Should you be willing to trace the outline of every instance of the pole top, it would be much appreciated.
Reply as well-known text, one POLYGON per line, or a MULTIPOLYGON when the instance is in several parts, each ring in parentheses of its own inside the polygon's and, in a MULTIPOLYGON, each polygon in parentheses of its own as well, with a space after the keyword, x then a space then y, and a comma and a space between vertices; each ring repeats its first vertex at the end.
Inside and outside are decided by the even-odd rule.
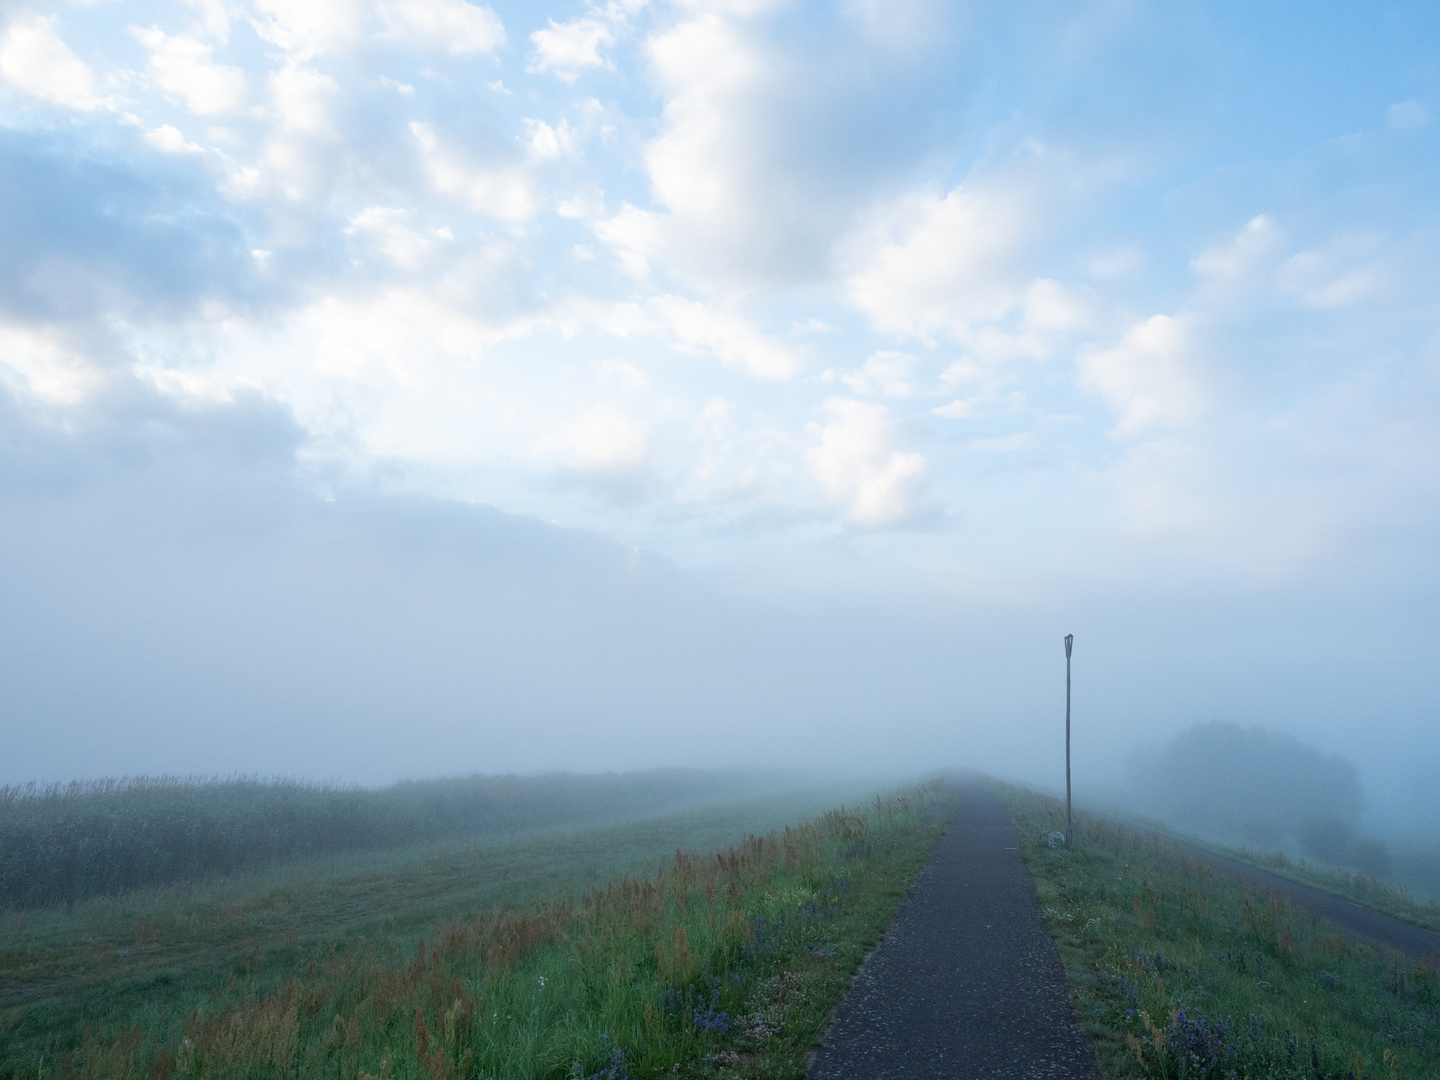
POLYGON ((1073 634, 1067 634, 1064 639, 1065 653, 1067 660, 1071 658, 1073 641, 1073 634))

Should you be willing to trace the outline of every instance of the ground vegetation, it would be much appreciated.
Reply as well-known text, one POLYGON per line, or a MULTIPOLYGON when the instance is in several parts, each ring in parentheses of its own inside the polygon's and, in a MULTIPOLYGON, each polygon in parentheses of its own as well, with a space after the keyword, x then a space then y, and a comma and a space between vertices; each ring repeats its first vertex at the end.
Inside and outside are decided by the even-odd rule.
POLYGON ((1248 886, 1217 872, 1163 836, 1085 814, 1077 815, 1074 847, 1063 844, 1064 803, 1028 791, 996 785, 1020 834, 1022 853, 1035 877, 1038 899, 1057 941, 1082 1019, 1106 1077, 1283 1080, 1434 1080, 1440 1060, 1440 985, 1434 965, 1355 940, 1278 893, 1248 886))
MULTIPOLYGON (((184 904, 154 902, 166 923, 140 925, 118 950, 108 941, 85 956, 64 953, 84 913, 42 912, 54 921, 44 933, 34 912, 9 916, 30 946, 0 956, 7 982, 45 965, 49 992, 12 1003, 0 1016, 1 1074, 29 1080, 53 1077, 342 1077, 351 1080, 489 1078, 803 1077, 807 1058, 854 971, 881 934, 944 827, 952 806, 943 785, 929 785, 875 800, 859 810, 840 809, 703 854, 684 842, 712 835, 717 811, 698 812, 660 832, 683 841, 658 871, 603 875, 600 852, 658 824, 501 846, 533 871, 530 890, 494 884, 487 905, 432 898, 425 918, 424 890, 460 890, 478 867, 421 869, 405 883, 389 870, 316 887, 248 893, 262 904, 230 910, 245 932, 226 933, 226 915, 210 906, 210 924, 191 927, 188 947, 160 964, 127 967, 129 950, 164 954, 185 924, 184 904), (322 911, 332 923, 326 932, 310 933, 306 916, 322 911), (345 906, 357 907, 354 925, 345 923, 345 906), (67 991, 67 958, 78 977, 67 991)), ((138 902, 132 898, 101 902, 100 910, 138 902)))

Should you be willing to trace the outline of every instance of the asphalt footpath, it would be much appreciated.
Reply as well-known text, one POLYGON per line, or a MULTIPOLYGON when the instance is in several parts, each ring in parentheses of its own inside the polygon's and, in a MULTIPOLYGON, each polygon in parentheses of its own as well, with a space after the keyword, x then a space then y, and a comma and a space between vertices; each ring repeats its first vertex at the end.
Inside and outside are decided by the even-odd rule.
POLYGON ((810 1080, 1000 1080, 1099 1079, 1094 1055, 1081 1032, 1058 952, 1039 909, 1031 876, 1020 857, 1018 839, 1000 803, 977 783, 961 781, 958 816, 904 902, 884 939, 863 965, 811 1063, 810 1080))
POLYGON ((1281 893, 1341 929, 1414 958, 1431 957, 1440 960, 1440 934, 1336 895, 1182 841, 1173 841, 1190 857, 1208 862, 1221 871, 1250 885, 1281 893))

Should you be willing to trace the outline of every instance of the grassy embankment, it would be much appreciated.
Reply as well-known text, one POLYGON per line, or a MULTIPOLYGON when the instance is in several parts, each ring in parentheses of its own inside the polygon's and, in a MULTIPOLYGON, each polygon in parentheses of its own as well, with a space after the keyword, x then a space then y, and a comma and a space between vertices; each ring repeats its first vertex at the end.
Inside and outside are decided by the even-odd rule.
POLYGON ((1301 859, 1293 859, 1281 852, 1268 852, 1252 848, 1215 847, 1216 851, 1238 860, 1351 900, 1423 927, 1440 932, 1440 903, 1418 896, 1402 884, 1387 882, 1359 873, 1326 866, 1301 859))
POLYGON ((1077 816, 1075 848, 1049 847, 1045 836, 1064 825, 1064 804, 1020 789, 1001 787, 1045 911, 1076 995, 1081 1019, 1107 1077, 1242 1077, 1264 1080, 1318 1080, 1363 1077, 1432 1080, 1440 1073, 1440 988, 1434 968, 1352 940, 1277 895, 1220 877, 1164 838, 1083 814, 1077 816))
MULTIPOLYGON (((1440 903, 1426 895, 1418 894, 1400 880, 1382 880, 1366 874, 1251 846, 1234 847, 1201 839, 1174 829, 1162 821, 1142 818, 1130 818, 1138 828, 1211 850, 1219 854, 1387 913, 1416 925, 1440 932, 1440 903)), ((1434 860, 1421 853, 1410 852, 1397 859, 1397 873, 1407 873, 1422 889, 1433 888, 1432 880, 1440 881, 1431 865, 1434 860)), ((1107 816, 1125 818, 1124 812, 1112 811, 1107 816)))
POLYGON ((796 799, 701 812, 598 832, 441 853, 360 857, 200 887, 170 888, 4 918, 1 963, 0 1076, 180 1076, 497 1077, 618 1077, 677 1072, 690 1075, 803 1076, 806 1056, 854 969, 880 934, 938 836, 949 805, 933 786, 875 803, 862 814, 834 812, 704 857, 674 851, 720 847, 761 828, 799 819, 796 799), (650 874, 664 849, 672 853, 663 870, 650 874))

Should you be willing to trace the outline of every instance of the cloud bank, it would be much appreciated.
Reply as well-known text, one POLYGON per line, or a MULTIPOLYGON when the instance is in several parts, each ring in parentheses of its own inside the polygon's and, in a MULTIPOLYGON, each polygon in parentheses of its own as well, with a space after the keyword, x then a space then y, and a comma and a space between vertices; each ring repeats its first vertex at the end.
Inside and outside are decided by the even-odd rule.
MULTIPOLYGON (((794 754, 865 755, 883 711, 912 718, 910 746, 963 712, 968 739, 1013 764, 1028 755, 985 732, 996 716, 1043 716, 1040 698, 995 676, 967 687, 929 671, 969 648, 972 668, 1027 679, 1026 642, 1097 632, 1139 649, 1162 609, 1214 636, 1215 667, 1174 658, 1171 682, 1129 694, 1118 661, 1109 699, 1115 741, 1213 716, 1288 728, 1343 751, 1380 723, 1389 748, 1437 745, 1417 724, 1435 698, 1416 674, 1394 686, 1340 661, 1433 629, 1437 487, 1437 145, 1422 50, 1438 29, 1429 6, 1318 15, 1302 33, 1263 14, 1049 6, 592 2, 553 9, 453 1, 213 2, 4 9, 0 32, 0 331, 12 640, 21 644, 27 741, 40 748, 58 716, 100 739, 74 772, 101 772, 131 737, 135 769, 194 739, 176 768, 280 767, 239 734, 200 739, 204 726, 273 714, 274 740, 319 765, 351 706, 377 732, 412 701, 443 731, 486 731, 495 768, 550 765, 586 742, 580 715, 628 751, 669 763, 721 753, 706 724, 773 733, 794 754), (1356 683, 1315 714, 1309 662, 1291 662, 1297 634, 1356 683), (428 531, 470 535, 465 555, 429 548, 428 531), (876 656, 859 647, 871 624, 887 628, 876 656)), ((13 768, 54 774, 61 758, 37 749, 13 768)), ((359 749, 324 768, 364 771, 359 749)))

